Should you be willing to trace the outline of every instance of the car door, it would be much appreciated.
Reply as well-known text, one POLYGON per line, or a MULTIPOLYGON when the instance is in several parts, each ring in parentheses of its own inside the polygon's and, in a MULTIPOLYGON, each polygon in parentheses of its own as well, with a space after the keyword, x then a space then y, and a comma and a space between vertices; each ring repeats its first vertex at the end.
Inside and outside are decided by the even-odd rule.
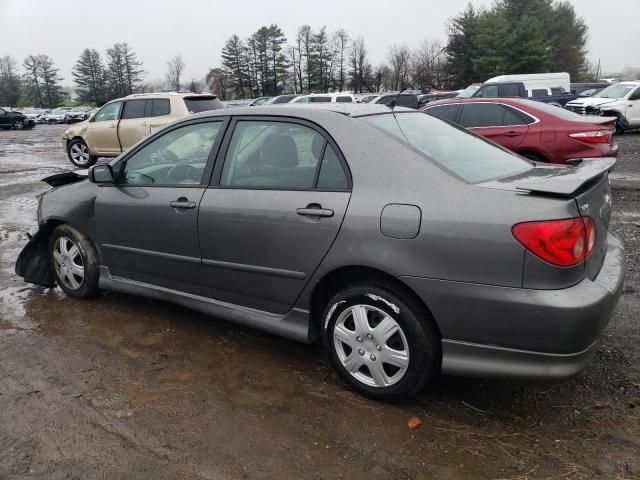
POLYGON ((512 149, 516 148, 523 140, 528 130, 528 125, 520 119, 509 109, 505 106, 501 104, 489 102, 476 102, 464 104, 457 123, 507 148, 512 149))
POLYGON ((85 135, 85 141, 92 152, 98 155, 111 156, 117 156, 122 152, 118 136, 118 121, 119 123, 123 102, 121 101, 116 101, 105 105, 99 110, 88 125, 85 135))
POLYGON ((121 146, 123 151, 128 149, 136 143, 150 134, 150 123, 147 117, 151 114, 151 100, 141 99, 134 100, 128 100, 125 102, 121 118, 118 124, 118 134, 121 146))
POLYGON ((209 178, 218 138, 223 126, 223 119, 211 120, 206 119, 177 125, 137 147, 114 166, 116 181, 114 185, 101 187, 94 206, 95 221, 103 263, 113 275, 185 292, 204 295, 206 291, 203 286, 201 263, 197 231, 197 218, 200 201, 209 178))
POLYGON ((9 126, 11 122, 10 121, 9 116, 5 110, 1 109, 0 110, 0 127, 5 127, 9 126))
POLYGON ((629 123, 630 127, 635 128, 640 127, 640 88, 637 88, 629 97, 627 104, 627 114, 626 116, 629 123))
POLYGON ((213 297, 222 301, 275 313, 282 313, 289 310, 333 243, 344 217, 351 191, 348 169, 336 145, 318 128, 304 121, 254 117, 235 120, 231 126, 232 133, 227 134, 221 154, 224 161, 217 161, 212 183, 203 196, 198 220, 200 245, 208 284, 213 297))
POLYGON ((170 100, 165 98, 158 99, 152 99, 150 102, 151 104, 147 111, 147 115, 151 133, 154 133, 176 119, 178 117, 172 116, 172 108, 170 100))

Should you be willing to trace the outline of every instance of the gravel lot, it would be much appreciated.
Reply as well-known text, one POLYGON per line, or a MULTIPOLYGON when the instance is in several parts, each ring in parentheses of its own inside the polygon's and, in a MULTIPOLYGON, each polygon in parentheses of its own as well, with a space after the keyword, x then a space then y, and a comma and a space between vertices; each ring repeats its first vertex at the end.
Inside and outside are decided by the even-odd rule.
POLYGON ((43 125, 31 131, 0 131, 0 478, 92 478, 297 479, 560 478, 640 478, 640 132, 620 136, 620 160, 614 176, 614 211, 611 229, 627 247, 628 273, 620 303, 589 368, 581 377, 563 384, 503 382, 441 377, 413 403, 397 406, 377 404, 350 393, 330 371, 318 346, 303 345, 233 325, 180 307, 109 292, 93 302, 78 302, 64 297, 59 289, 50 290, 25 284, 13 274, 14 260, 25 242, 24 233, 35 226, 36 195, 49 187, 38 180, 71 167, 58 143, 65 126, 43 125), (406 423, 414 414, 424 422, 421 429, 410 432, 406 423))

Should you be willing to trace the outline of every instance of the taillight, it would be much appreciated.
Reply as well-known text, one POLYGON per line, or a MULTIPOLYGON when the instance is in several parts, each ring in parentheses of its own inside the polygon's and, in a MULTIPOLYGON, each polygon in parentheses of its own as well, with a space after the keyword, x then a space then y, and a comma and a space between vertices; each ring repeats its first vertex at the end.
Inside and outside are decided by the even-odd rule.
POLYGON ((602 144, 609 143, 612 137, 613 132, 609 130, 597 130, 599 131, 584 132, 569 134, 570 137, 587 143, 598 143, 602 144))
POLYGON ((544 260, 555 265, 565 267, 577 265, 590 256, 594 249, 596 241, 596 229, 593 220, 589 217, 582 217, 568 219, 528 222, 516 224, 512 228, 512 232, 516 239, 526 248, 534 254, 544 260))

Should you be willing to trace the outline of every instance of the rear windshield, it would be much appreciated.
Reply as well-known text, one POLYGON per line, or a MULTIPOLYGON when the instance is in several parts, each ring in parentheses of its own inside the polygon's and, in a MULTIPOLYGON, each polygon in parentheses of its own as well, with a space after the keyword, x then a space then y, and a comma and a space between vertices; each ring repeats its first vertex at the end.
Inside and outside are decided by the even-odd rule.
POLYGON ((420 112, 373 115, 362 118, 404 143, 412 147, 429 160, 466 182, 475 183, 511 176, 533 168, 529 162, 497 147, 488 141, 466 130, 420 112))
POLYGON ((224 108, 224 105, 215 97, 206 97, 185 97, 184 100, 187 110, 191 113, 196 113, 224 108))
POLYGON ((527 104, 531 108, 534 110, 531 114, 535 115, 535 110, 543 111, 542 112, 565 120, 582 122, 585 121, 591 121, 591 120, 583 116, 561 107, 554 105, 541 102, 532 102, 527 104))

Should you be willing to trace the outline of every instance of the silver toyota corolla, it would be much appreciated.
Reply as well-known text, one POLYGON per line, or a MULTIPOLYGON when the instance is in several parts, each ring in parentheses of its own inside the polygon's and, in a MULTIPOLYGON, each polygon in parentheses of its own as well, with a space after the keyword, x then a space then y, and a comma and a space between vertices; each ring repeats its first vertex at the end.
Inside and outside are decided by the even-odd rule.
POLYGON ((223 318, 307 343, 320 339, 331 364, 344 381, 360 393, 384 401, 402 400, 418 393, 436 373, 523 379, 556 379, 572 377, 586 367, 618 297, 623 275, 623 253, 620 243, 608 231, 612 203, 608 172, 614 167, 615 159, 585 160, 573 167, 531 163, 461 128, 419 112, 383 106, 334 104, 311 107, 286 106, 219 110, 188 117, 148 137, 108 164, 93 166, 86 177, 74 172, 45 178, 54 188, 41 197, 38 212, 39 230, 20 255, 15 270, 29 282, 50 286, 56 283, 71 297, 86 299, 105 289, 170 301, 223 318))

